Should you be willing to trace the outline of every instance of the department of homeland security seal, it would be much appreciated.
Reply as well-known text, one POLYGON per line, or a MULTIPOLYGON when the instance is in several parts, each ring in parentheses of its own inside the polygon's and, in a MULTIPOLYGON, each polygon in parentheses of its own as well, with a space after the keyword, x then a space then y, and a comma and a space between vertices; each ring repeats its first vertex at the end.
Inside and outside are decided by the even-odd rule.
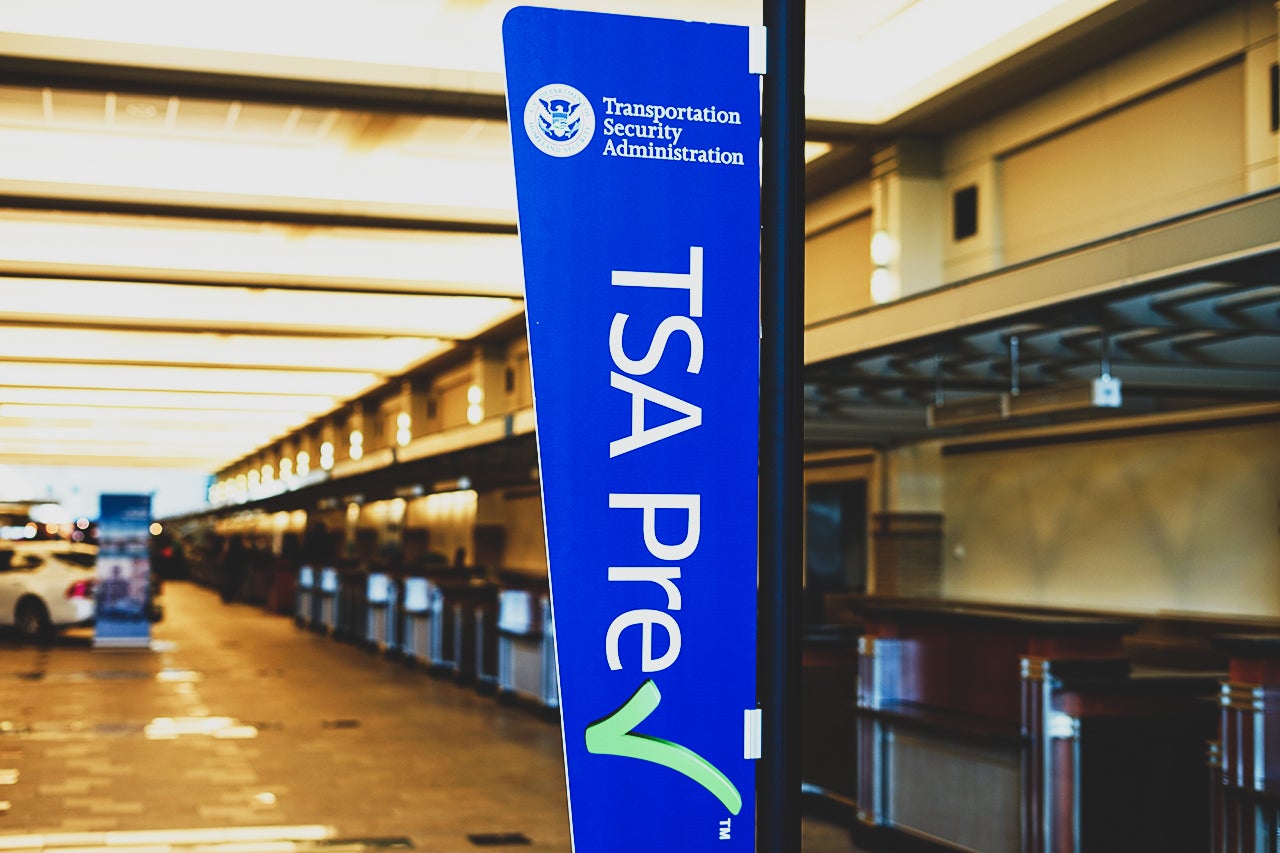
POLYGON ((588 99, 574 87, 564 84, 549 84, 535 91, 526 104, 523 123, 528 136, 537 149, 555 157, 570 157, 582 151, 591 140, 595 129, 595 114, 588 99))

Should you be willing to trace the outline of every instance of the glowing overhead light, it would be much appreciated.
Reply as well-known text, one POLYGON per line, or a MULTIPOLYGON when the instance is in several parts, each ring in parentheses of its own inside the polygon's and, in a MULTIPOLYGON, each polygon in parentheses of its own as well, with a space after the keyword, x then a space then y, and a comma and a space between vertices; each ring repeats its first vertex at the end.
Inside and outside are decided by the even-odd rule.
POLYGON ((335 394, 345 397, 353 396, 376 385, 380 376, 367 373, 305 372, 230 368, 114 365, 91 364, 30 363, 18 361, 0 361, 0 380, 9 385, 43 388, 95 388, 160 391, 171 388, 205 392, 254 393, 275 393, 283 396, 335 394))
MULTIPOLYGON (((160 0, 119 0, 110 4, 86 0, 8 3, 0 17, 0 28, 14 45, 8 50, 56 59, 147 64, 152 66, 403 86, 430 80, 436 88, 500 94, 502 90, 499 20, 511 3, 431 4, 373 0, 362 4, 359 17, 346 16, 327 2, 311 3, 303 15, 292 5, 230 0, 219 16, 207 16, 200 27, 189 26, 160 0), (333 27, 330 22, 339 15, 351 26, 333 27), (254 27, 236 25, 251 18, 254 27)), ((810 0, 806 14, 806 100, 809 116, 877 124, 1104 7, 1112 0, 984 0, 977 4, 940 0, 888 0, 859 3, 810 0)), ((759 4, 688 0, 575 0, 573 8, 748 25, 761 23, 759 4)))
MULTIPOLYGON (((287 412, 304 411, 318 414, 331 409, 339 402, 339 398, 327 395, 281 395, 273 393, 257 393, 243 394, 211 392, 167 391, 145 391, 87 388, 16 387, 5 383, 5 377, 0 373, 0 397, 12 403, 42 406, 83 406, 107 409, 189 409, 203 411, 287 412)), ((6 402, 5 411, 11 406, 6 402)))
POLYGON ((485 413, 483 404, 484 400, 484 394, 483 390, 479 385, 473 384, 467 389, 467 396, 468 406, 466 412, 468 423, 475 425, 482 423, 485 417, 485 413))
POLYGON ((832 151, 832 144, 821 142, 812 142, 806 141, 804 145, 804 159, 806 163, 811 162, 832 151))
MULTIPOLYGON (((116 322, 132 329, 188 329, 237 332, 247 330, 285 334, 380 335, 428 338, 470 338, 520 312, 520 302, 501 298, 257 289, 248 287, 171 285, 87 280, 0 278, 0 304, 5 304, 7 320, 18 323, 55 321, 63 325, 108 326, 116 322), (35 291, 42 295, 38 303, 29 297, 35 291)), ((0 243, 7 230, 0 226, 0 243)))
POLYGON ((154 536, 159 536, 163 531, 163 525, 159 522, 152 522, 149 527, 149 532, 154 536))
POLYGON ((305 451, 299 451, 297 455, 297 474, 299 477, 306 476, 310 471, 310 455, 305 451))
POLYGON ((358 460, 362 458, 363 454, 363 433, 359 430, 353 430, 349 436, 349 455, 351 459, 358 460))
POLYGON ((190 425, 218 424, 243 427, 251 425, 258 430, 264 429, 284 432, 305 424, 309 418, 305 412, 267 412, 229 409, 222 410, 141 408, 111 408, 98 406, 11 404, 0 405, 0 426, 18 420, 27 421, 29 426, 38 421, 81 421, 91 424, 101 424, 105 422, 133 422, 150 426, 162 425, 180 428, 190 425))
POLYGON ((411 440, 411 418, 409 414, 405 412, 401 412, 397 417, 397 425, 396 440, 398 445, 402 447, 407 446, 411 440))
POLYGON ((332 469, 335 461, 334 452, 335 452, 334 445, 329 441, 323 441, 320 447, 320 463, 322 470, 328 471, 332 469))
POLYGON ((143 426, 131 425, 97 425, 87 422, 72 422, 72 426, 52 423, 39 423, 36 427, 0 425, 0 443, 5 451, 11 450, 11 446, 20 442, 32 445, 60 442, 79 443, 83 446, 99 448, 109 443, 133 446, 152 444, 158 447, 197 447, 202 450, 215 449, 223 451, 240 447, 262 434, 256 430, 200 429, 189 426, 179 430, 150 430, 143 426))
POLYGON ((894 258, 894 242, 889 233, 883 230, 877 230, 872 236, 870 243, 870 254, 872 262, 875 266, 882 267, 888 266, 894 258))
POLYGON ((405 291, 518 298, 522 293, 522 272, 518 238, 512 235, 428 232, 224 222, 216 220, 169 220, 121 215, 85 215, 20 211, 0 213, 0 249, 10 270, 31 269, 55 275, 64 268, 77 275, 87 269, 104 269, 123 274, 163 273, 214 282, 241 281, 296 283, 344 288, 360 284, 405 291))
POLYGON ((1114 0, 984 0, 979 4, 956 3, 951 0, 915 0, 888 4, 823 3, 809 15, 806 39, 806 106, 809 117, 879 124, 1061 29, 1110 4, 1114 0), (850 80, 869 81, 867 85, 849 85, 850 80))
POLYGON ((382 337, 323 339, 312 337, 152 331, 131 331, 6 325, 0 340, 0 358, 29 358, 34 352, 54 361, 147 362, 228 367, 244 366, 397 372, 448 347, 444 342, 416 337, 382 337))
MULTIPOLYGON (((5 15, 4 24, 16 32, 124 42, 136 46, 170 47, 210 52, 231 51, 285 58, 322 59, 361 63, 422 65, 422 42, 445 49, 479 71, 477 49, 490 64, 498 58, 469 38, 458 44, 457 31, 443 25, 457 18, 444 16, 445 0, 414 0, 408 3, 391 0, 368 0, 357 17, 350 13, 350 5, 332 0, 309 0, 302 15, 296 3, 260 3, 255 0, 225 0, 218 14, 201 18, 201 26, 180 26, 166 12, 172 8, 159 0, 120 0, 120 14, 129 16, 124 20, 106 13, 94 0, 63 0, 52 10, 43 8, 44 3, 19 3, 5 15), (253 19, 256 27, 244 27, 236 22, 253 19)), ((481 22, 496 25, 501 15, 481 15, 481 22)))
POLYGON ((884 267, 877 267, 872 271, 870 283, 870 292, 873 303, 880 304, 892 301, 900 296, 896 279, 892 272, 884 267))
MULTIPOLYGON (((94 196, 110 196, 121 187, 130 187, 129 197, 192 202, 192 196, 208 196, 207 202, 273 207, 286 205, 345 213, 362 208, 364 212, 439 218, 447 211, 449 218, 503 224, 516 222, 514 180, 506 146, 476 144, 463 158, 443 147, 426 150, 407 148, 396 140, 409 136, 411 126, 428 120, 405 115, 397 118, 403 132, 368 151, 352 146, 335 156, 335 144, 355 140, 367 121, 367 113, 340 112, 330 124, 329 138, 276 135, 256 138, 243 131, 212 140, 157 133, 141 134, 133 127, 113 134, 101 126, 83 129, 66 126, 11 128, 0 138, 0 180, 7 178, 38 184, 52 194, 94 191, 94 196)), ((227 103, 182 100, 179 114, 202 106, 226 110, 227 103)), ((500 122, 491 123, 502 132, 491 135, 500 138, 507 132, 500 122)))

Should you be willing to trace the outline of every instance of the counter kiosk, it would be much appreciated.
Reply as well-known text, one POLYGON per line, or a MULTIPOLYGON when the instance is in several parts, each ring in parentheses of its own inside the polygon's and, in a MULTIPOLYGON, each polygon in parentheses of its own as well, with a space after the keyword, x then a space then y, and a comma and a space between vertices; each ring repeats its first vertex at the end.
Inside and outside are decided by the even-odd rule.
POLYGON ((272 568, 270 584, 267 589, 266 607, 270 612, 280 615, 293 615, 292 607, 296 604, 295 588, 297 580, 289 564, 281 560, 272 568))
POLYGON ((1122 641, 1137 628, 1131 620, 1087 615, 1037 613, 944 603, 904 602, 880 604, 867 602, 858 608, 865 620, 865 633, 860 639, 856 727, 856 814, 863 828, 903 839, 928 839, 944 848, 1001 853, 1129 853, 1136 851, 1195 853, 1207 849, 1210 833, 1205 748, 1213 733, 1217 678, 1208 674, 1134 671, 1122 641))
POLYGON ((339 602, 336 636, 346 642, 361 643, 365 640, 368 611, 367 598, 367 572, 362 568, 349 567, 338 574, 339 586, 338 594, 339 602))
POLYGON ((1216 638, 1214 648, 1229 655, 1228 678, 1220 685, 1218 741, 1210 745, 1210 768, 1213 853, 1275 853, 1280 847, 1280 635, 1236 635, 1216 638))
POLYGON ((473 611, 474 625, 474 658, 475 664, 474 685, 476 690, 484 694, 491 694, 497 692, 498 684, 499 634, 498 630, 499 598, 499 588, 496 584, 488 583, 483 598, 476 603, 473 611))
POLYGON ((311 565, 302 565, 299 570, 296 592, 295 615, 295 623, 300 627, 310 627, 313 621, 316 595, 315 586, 315 571, 311 565))
POLYGON ((321 632, 332 635, 337 631, 339 615, 339 596, 340 584, 337 570, 333 567, 324 567, 320 573, 320 577, 317 614, 312 626, 321 632))
POLYGON ((431 586, 426 578, 418 576, 404 578, 404 595, 402 607, 403 618, 401 632, 401 649, 407 660, 425 664, 429 659, 428 647, 430 622, 429 610, 431 586))
POLYGON ((394 645, 394 584, 389 576, 383 572, 370 572, 366 582, 366 614, 364 641, 372 649, 382 652, 388 651, 394 645))
POLYGON ((559 704, 556 676, 554 633, 549 597, 545 592, 525 589, 504 589, 498 595, 498 698, 510 701, 520 697, 547 708, 558 708, 559 704))
MULTIPOLYGON (((446 620, 451 632, 452 670, 455 679, 459 684, 478 685, 484 667, 482 659, 487 655, 493 659, 493 674, 496 684, 496 642, 485 634, 485 613, 496 610, 497 585, 480 578, 472 578, 466 581, 442 584, 446 610, 449 614, 446 620)), ((487 622, 493 626, 492 615, 487 622)))
POLYGON ((849 710, 855 706, 857 693, 858 645, 861 627, 852 625, 817 625, 806 627, 803 635, 801 685, 801 724, 804 735, 800 740, 801 776, 805 796, 812 799, 811 804, 838 820, 849 820, 855 803, 856 740, 853 726, 849 725, 849 710))
POLYGON ((439 581, 430 582, 428 597, 428 638, 427 661, 433 673, 442 674, 454 668, 454 649, 452 625, 453 621, 451 608, 446 606, 446 599, 439 581))

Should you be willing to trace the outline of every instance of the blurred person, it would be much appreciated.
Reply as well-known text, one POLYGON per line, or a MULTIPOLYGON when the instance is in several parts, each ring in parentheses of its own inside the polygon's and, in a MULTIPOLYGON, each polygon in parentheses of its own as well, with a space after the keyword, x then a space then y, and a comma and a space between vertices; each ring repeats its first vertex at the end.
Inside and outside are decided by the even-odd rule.
POLYGON ((236 600, 246 577, 248 569, 249 553, 242 536, 234 535, 228 540, 226 548, 222 557, 222 582, 221 595, 223 603, 230 603, 236 600))

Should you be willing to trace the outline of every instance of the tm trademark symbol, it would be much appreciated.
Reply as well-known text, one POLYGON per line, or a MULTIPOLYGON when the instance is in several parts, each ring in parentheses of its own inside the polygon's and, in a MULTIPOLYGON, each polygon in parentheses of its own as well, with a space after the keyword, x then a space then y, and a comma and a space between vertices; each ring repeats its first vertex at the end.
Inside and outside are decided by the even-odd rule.
POLYGON ((724 841, 731 840, 731 819, 727 818, 719 821, 719 840, 724 841))

